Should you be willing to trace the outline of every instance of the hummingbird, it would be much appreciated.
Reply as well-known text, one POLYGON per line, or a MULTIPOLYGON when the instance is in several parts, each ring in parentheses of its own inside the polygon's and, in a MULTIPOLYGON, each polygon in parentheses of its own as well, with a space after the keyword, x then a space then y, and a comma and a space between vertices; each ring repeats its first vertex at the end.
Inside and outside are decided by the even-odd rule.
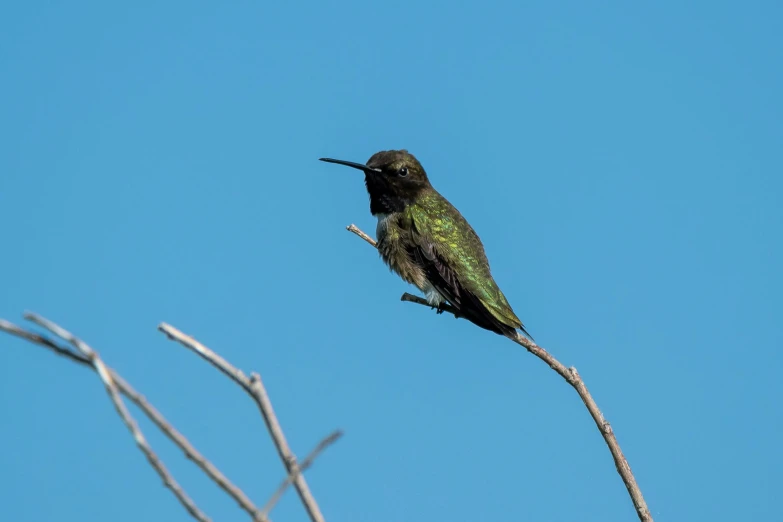
POLYGON ((491 275, 489 263, 481 240, 462 214, 432 186, 424 169, 416 157, 406 150, 390 150, 374 153, 365 164, 322 157, 321 161, 343 165, 363 171, 370 202, 370 212, 377 220, 377 248, 381 257, 391 270, 423 292, 428 303, 442 312, 443 303, 448 303, 463 317, 480 327, 498 334, 513 337, 517 328, 531 338, 491 275))

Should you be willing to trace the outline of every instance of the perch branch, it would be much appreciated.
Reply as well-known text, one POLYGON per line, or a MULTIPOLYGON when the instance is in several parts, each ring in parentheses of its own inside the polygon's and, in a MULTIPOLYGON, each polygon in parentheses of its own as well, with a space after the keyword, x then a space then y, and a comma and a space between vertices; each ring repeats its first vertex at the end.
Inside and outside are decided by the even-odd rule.
POLYGON ((372 246, 377 248, 377 243, 376 241, 353 224, 350 225, 345 228, 351 232, 355 234, 364 240, 372 246))
MULTIPOLYGON (((623 452, 609 423, 604 417, 577 371, 575 367, 568 368, 560 362, 546 350, 527 338, 516 332, 509 339, 522 346, 529 352, 543 361, 562 377, 574 388, 585 405, 609 448, 617 470, 633 502, 638 517, 641 522, 653 522, 653 518, 623 452)), ((377 246, 376 242, 369 236, 351 223, 346 229, 357 235, 373 246, 377 246)), ((401 297, 402 301, 411 302, 431 307, 425 299, 406 293, 401 297)), ((445 311, 459 317, 453 307, 440 307, 445 311)))
POLYGON ((209 517, 200 510, 168 471, 165 466, 151 448, 136 422, 130 414, 124 402, 121 397, 111 369, 107 367, 97 353, 79 338, 54 323, 34 314, 26 313, 25 318, 49 331, 54 335, 71 344, 89 363, 100 377, 117 412, 132 435, 137 445, 160 477, 166 487, 170 489, 190 515, 201 522, 210 522, 209 517))
MULTIPOLYGON (((265 516, 242 491, 226 477, 208 460, 150 403, 114 370, 110 369, 110 373, 119 391, 140 408, 143 413, 167 436, 183 451, 187 458, 191 460, 240 505, 256 522, 269 522, 265 516)), ((6 321, 0 320, 0 330, 1 330, 47 348, 59 355, 64 356, 86 367, 94 368, 88 358, 59 345, 48 338, 26 330, 6 321)))
POLYGON ((289 477, 293 477, 293 484, 312 522, 325 522, 319 507, 311 493, 304 477, 301 473, 301 468, 285 437, 275 414, 270 400, 262 382, 260 375, 253 373, 248 377, 245 373, 199 342, 170 325, 162 322, 157 328, 170 339, 176 341, 196 353, 238 384, 257 404, 289 477))

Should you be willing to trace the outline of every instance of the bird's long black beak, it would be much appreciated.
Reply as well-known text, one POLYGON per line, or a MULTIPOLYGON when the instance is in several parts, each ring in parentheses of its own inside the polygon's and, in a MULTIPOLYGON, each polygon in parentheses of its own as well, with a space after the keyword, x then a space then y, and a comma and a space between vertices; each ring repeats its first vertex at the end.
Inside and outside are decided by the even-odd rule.
POLYGON ((329 158, 319 158, 320 161, 348 166, 359 170, 379 173, 382 172, 380 168, 371 168, 363 164, 354 162, 329 158))

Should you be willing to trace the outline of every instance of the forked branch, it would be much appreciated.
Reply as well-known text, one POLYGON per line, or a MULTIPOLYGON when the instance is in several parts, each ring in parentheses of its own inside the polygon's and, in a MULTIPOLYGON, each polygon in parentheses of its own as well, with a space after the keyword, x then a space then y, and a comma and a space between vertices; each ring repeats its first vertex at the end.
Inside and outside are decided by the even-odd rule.
POLYGON ((0 330, 46 348, 83 366, 91 368, 99 375, 119 415, 133 436, 136 443, 164 482, 192 517, 201 522, 209 522, 210 518, 200 510, 174 479, 147 442, 138 425, 131 415, 121 397, 122 394, 136 404, 141 410, 168 437, 211 479, 237 502, 240 507, 248 513, 254 522, 270 522, 269 513, 292 483, 296 486, 311 520, 323 522, 323 517, 307 487, 302 474, 323 451, 343 435, 339 429, 323 439, 301 463, 297 462, 286 442, 259 375, 254 373, 249 378, 214 352, 170 326, 161 324, 160 329, 209 361, 245 389, 257 402, 274 442, 286 465, 287 475, 263 509, 259 509, 249 498, 208 460, 139 393, 114 370, 108 367, 94 350, 80 339, 51 321, 34 314, 25 314, 25 318, 47 330, 72 346, 64 345, 52 339, 0 319, 0 330))
MULTIPOLYGON (((287 442, 259 374, 253 372, 249 377, 241 370, 235 367, 226 360, 199 342, 170 325, 162 322, 157 328, 170 339, 178 342, 187 348, 193 351, 210 363, 240 386, 256 402, 283 463, 287 471, 288 478, 281 487, 285 490, 285 485, 292 482, 312 522, 323 522, 324 519, 319 507, 311 493, 303 474, 301 467, 287 442)), ((327 446, 341 436, 339 433, 328 436, 320 445, 327 446)))

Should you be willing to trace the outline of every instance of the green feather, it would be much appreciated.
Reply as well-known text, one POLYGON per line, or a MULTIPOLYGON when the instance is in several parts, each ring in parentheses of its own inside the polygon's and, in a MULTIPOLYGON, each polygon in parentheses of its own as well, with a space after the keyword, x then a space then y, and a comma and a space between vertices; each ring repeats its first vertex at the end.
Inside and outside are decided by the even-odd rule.
POLYGON ((431 250, 444 261, 447 267, 453 272, 461 287, 475 296, 492 316, 496 318, 499 322, 512 328, 521 328, 522 324, 511 308, 504 295, 492 277, 488 260, 479 237, 460 213, 446 199, 433 189, 429 189, 420 195, 415 202, 406 208, 404 221, 413 226, 413 239, 424 251, 431 250))

